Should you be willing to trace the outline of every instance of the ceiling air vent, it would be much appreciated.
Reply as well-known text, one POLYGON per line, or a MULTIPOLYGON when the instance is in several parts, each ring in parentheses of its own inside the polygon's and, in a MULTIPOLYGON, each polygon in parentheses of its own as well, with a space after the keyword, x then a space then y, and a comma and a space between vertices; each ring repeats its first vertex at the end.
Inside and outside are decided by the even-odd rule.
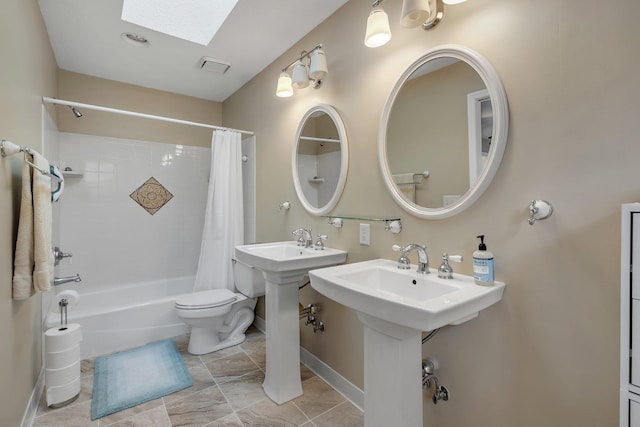
POLYGON ((205 71, 212 72, 220 75, 225 74, 228 70, 230 68, 231 64, 224 61, 208 57, 202 57, 199 63, 200 68, 205 71))

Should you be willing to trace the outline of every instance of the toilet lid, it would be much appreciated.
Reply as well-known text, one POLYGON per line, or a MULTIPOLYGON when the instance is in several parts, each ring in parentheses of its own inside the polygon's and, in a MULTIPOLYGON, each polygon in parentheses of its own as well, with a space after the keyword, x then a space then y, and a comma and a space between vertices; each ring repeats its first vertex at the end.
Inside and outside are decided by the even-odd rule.
POLYGON ((186 309, 200 309, 217 307, 228 304, 236 300, 236 295, 228 289, 214 289, 216 290, 200 291, 182 296, 176 300, 176 307, 186 309))

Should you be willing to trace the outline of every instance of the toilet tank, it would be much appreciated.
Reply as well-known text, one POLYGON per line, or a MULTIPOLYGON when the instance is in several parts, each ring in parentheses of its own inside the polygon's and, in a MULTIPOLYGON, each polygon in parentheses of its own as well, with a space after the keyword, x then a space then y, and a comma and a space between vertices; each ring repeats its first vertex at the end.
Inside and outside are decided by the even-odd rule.
POLYGON ((265 295, 265 281, 261 271, 238 260, 233 259, 234 277, 236 289, 244 295, 251 298, 257 297, 265 295))

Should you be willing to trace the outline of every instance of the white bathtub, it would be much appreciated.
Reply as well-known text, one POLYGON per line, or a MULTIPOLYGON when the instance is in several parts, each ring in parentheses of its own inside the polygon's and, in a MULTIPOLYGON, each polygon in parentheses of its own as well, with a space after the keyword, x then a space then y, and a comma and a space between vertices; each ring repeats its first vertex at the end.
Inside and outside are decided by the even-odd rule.
MULTIPOLYGON (((78 305, 68 313, 68 323, 78 323, 82 326, 81 358, 85 358, 103 355, 183 334, 188 331, 188 327, 176 316, 174 308, 175 299, 183 294, 193 292, 194 276, 128 285, 111 286, 105 290, 82 292, 82 283, 72 287, 80 293, 80 299, 78 305)), ((45 328, 60 327, 60 314, 49 310, 45 320, 45 328)))

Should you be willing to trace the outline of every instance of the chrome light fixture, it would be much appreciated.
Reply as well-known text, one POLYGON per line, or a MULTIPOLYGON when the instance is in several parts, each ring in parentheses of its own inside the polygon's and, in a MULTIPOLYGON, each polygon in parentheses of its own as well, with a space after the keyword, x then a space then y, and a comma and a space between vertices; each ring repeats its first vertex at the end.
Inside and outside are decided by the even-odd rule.
MULTIPOLYGON (((436 26, 444 17, 444 4, 452 5, 461 3, 467 0, 403 0, 403 2, 400 22, 403 27, 410 28, 421 26, 423 30, 430 30, 436 26)), ((365 39, 365 45, 372 48, 382 46, 390 40, 391 34, 388 17, 380 5, 385 0, 375 0, 372 4, 372 9, 368 18, 367 23, 365 39)))
POLYGON ((282 69, 278 81, 276 93, 277 97, 291 97, 294 93, 294 89, 298 90, 311 86, 315 89, 319 88, 322 84, 323 79, 327 76, 328 72, 326 57, 321 44, 317 44, 313 49, 308 52, 303 51, 301 55, 295 60, 282 69), (293 66, 292 75, 286 70, 293 66))
POLYGON ((372 9, 367 20, 367 24, 364 43, 368 47, 375 48, 385 44, 391 39, 391 34, 388 17, 386 13, 380 6, 383 0, 375 0, 372 5, 372 9))

